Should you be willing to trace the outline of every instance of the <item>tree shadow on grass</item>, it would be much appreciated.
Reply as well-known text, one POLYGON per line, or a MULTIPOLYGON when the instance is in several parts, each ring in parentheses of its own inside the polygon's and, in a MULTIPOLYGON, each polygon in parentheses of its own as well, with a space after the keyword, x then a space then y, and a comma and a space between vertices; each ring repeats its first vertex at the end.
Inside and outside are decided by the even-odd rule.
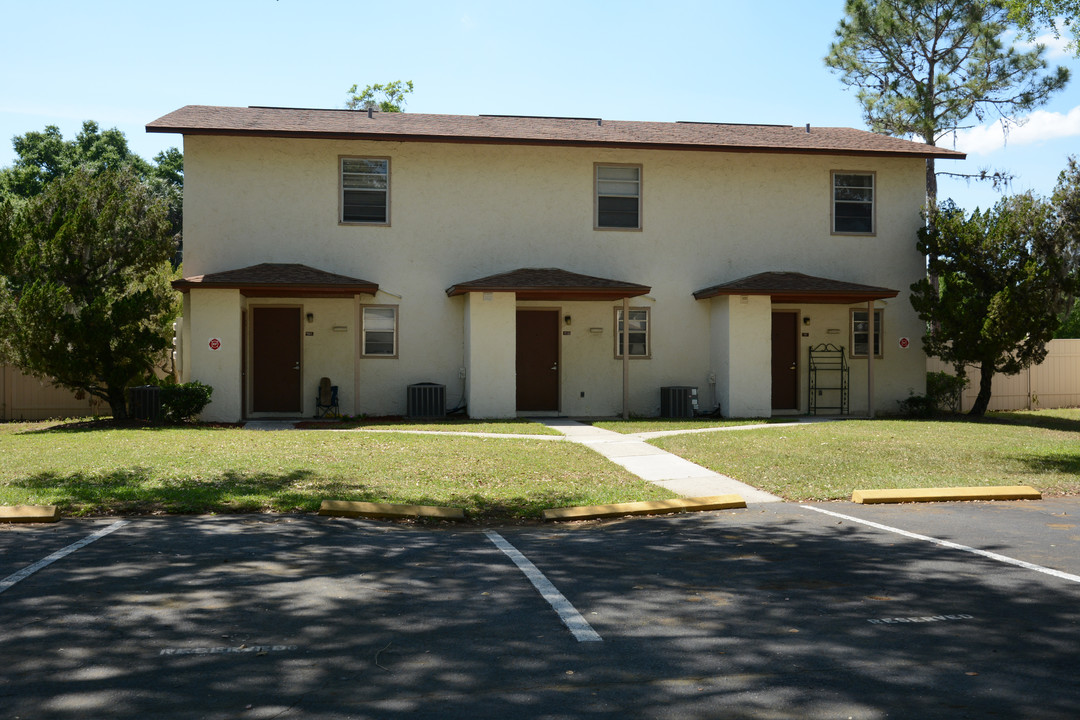
POLYGON ((1016 461, 1024 464, 1031 472, 1050 475, 1055 474, 1062 475, 1066 479, 1071 480, 1074 487, 1080 487, 1080 452, 1069 452, 1050 455, 1027 455, 1013 456, 1016 461))
POLYGON ((327 499, 351 501, 463 507, 469 520, 484 522, 503 520, 539 520, 544 509, 583 503, 581 496, 571 493, 542 493, 512 497, 494 498, 477 494, 436 497, 421 490, 411 493, 395 493, 388 498, 387 488, 355 481, 329 480, 310 469, 299 469, 284 473, 227 471, 210 478, 163 478, 155 476, 146 467, 127 467, 98 473, 88 472, 62 473, 47 471, 9 482, 9 487, 25 489, 69 515, 115 515, 274 512, 317 512, 322 501, 327 499))
POLYGON ((992 412, 981 418, 973 418, 966 416, 952 416, 946 421, 993 425, 1023 426, 1055 431, 1080 433, 1080 419, 1065 418, 1043 414, 1004 412, 992 412))
POLYGON ((216 431, 241 428, 243 424, 215 423, 159 423, 135 420, 115 421, 111 419, 102 420, 79 420, 26 431, 18 434, 33 435, 94 433, 122 430, 150 431, 155 432, 170 430, 205 431, 216 431))
POLYGON ((76 472, 72 473, 43 472, 11 482, 9 486, 40 492, 65 512, 82 515, 97 514, 200 513, 244 512, 266 510, 283 511, 314 511, 325 494, 322 486, 314 487, 316 473, 310 470, 296 470, 285 473, 247 473, 227 471, 214 478, 162 478, 153 476, 147 467, 117 468, 103 473, 76 472), (304 489, 305 484, 314 485, 304 489))

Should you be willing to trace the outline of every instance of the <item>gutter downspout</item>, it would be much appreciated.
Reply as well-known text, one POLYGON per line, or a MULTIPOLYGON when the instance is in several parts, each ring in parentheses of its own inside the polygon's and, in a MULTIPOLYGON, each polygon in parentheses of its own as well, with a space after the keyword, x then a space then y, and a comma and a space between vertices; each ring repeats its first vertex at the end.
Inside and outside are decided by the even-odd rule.
POLYGON ((629 309, 629 296, 623 298, 622 307, 623 334, 622 343, 622 390, 623 394, 622 411, 622 418, 625 420, 629 419, 629 309))
POLYGON ((868 337, 867 382, 868 417, 872 419, 875 417, 874 396, 874 343, 875 333, 874 300, 869 300, 867 304, 868 314, 868 337))

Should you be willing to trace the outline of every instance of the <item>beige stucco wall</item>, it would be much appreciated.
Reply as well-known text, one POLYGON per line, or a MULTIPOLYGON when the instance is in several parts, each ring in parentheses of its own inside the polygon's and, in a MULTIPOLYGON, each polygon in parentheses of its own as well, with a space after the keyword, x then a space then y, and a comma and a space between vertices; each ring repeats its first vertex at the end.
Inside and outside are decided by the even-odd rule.
MULTIPOLYGON (((651 308, 651 359, 631 361, 631 412, 648 415, 658 412, 661 385, 696 385, 705 404, 710 399, 709 372, 722 372, 713 334, 717 301, 694 301, 692 291, 762 271, 789 270, 902 291, 886 310, 886 359, 875 376, 881 410, 921 387, 922 361, 894 350, 899 331, 917 339, 917 320, 906 301, 906 288, 923 273, 923 261, 913 247, 923 195, 924 163, 918 159, 798 156, 734 153, 188 136, 185 140, 185 276, 226 270, 263 262, 299 263, 380 283, 380 295, 360 301, 399 306, 399 358, 356 358, 350 411, 374 414, 403 413, 406 385, 417 382, 444 383, 450 407, 466 392, 458 370, 467 364, 467 336, 495 348, 500 330, 466 329, 466 303, 443 292, 450 285, 522 267, 549 267, 650 285, 653 291, 631 304, 651 308), (392 221, 387 228, 338 224, 338 159, 340 155, 390 157, 392 221), (643 229, 637 232, 593 230, 593 169, 596 162, 642 164, 643 229), (874 171, 877 179, 876 237, 830 235, 831 170, 874 171)), ((574 318, 561 344, 560 411, 569 415, 608 415, 621 411, 621 363, 615 359, 613 302, 535 303, 557 307, 574 318)), ((761 344, 755 341, 752 356, 734 352, 730 372, 755 372, 750 387, 741 378, 730 385, 743 395, 732 407, 760 410, 761 344)), ((506 377, 482 401, 475 372, 469 373, 469 392, 478 404, 470 410, 505 407, 506 377)), ((846 328, 846 307, 832 310, 839 320, 816 310, 800 358, 825 325, 846 328)), ((191 333, 192 376, 200 371, 204 330, 191 333)), ((762 311, 750 323, 727 330, 742 343, 756 336, 762 311)), ((237 385, 222 394, 239 396, 238 377, 215 369, 217 381, 237 385)), ((334 373, 349 372, 337 349, 332 349, 334 373)), ((347 335, 357 344, 355 306, 347 335)), ((306 360, 321 340, 305 345, 306 360)), ((311 384, 305 359, 305 393, 311 384)))
POLYGON ((190 324, 190 340, 184 344, 189 361, 185 365, 189 373, 188 380, 195 380, 214 387, 211 401, 201 416, 204 420, 216 422, 234 422, 241 417, 241 368, 242 346, 241 321, 241 296, 238 290, 201 290, 190 294, 190 301, 185 304, 185 321, 190 324), (210 348, 210 341, 216 339, 219 344, 217 350, 210 348))
POLYGON ((771 316, 772 304, 767 296, 721 296, 708 301, 712 315, 712 333, 711 366, 716 382, 716 399, 726 417, 762 417, 771 415, 771 316))
MULTIPOLYGON (((874 359, 875 412, 879 414, 896 414, 899 409, 898 402, 913 394, 922 394, 925 390, 925 356, 921 349, 922 324, 911 309, 907 292, 901 292, 897 298, 876 301, 875 309, 882 311, 881 356, 874 359), (907 348, 901 348, 900 338, 908 338, 907 348)), ((848 305, 776 305, 773 309, 793 309, 810 318, 809 324, 800 324, 799 408, 805 412, 808 408, 808 351, 811 346, 827 343, 844 347, 849 365, 850 412, 856 415, 866 414, 868 406, 867 358, 851 358, 850 311, 854 309, 866 311, 867 303, 855 303, 848 305)))
POLYGON ((515 357, 516 321, 516 304, 514 293, 469 293, 458 301, 464 303, 465 335, 464 367, 466 371, 466 402, 470 413, 477 417, 500 418, 514 417, 516 413, 515 357))

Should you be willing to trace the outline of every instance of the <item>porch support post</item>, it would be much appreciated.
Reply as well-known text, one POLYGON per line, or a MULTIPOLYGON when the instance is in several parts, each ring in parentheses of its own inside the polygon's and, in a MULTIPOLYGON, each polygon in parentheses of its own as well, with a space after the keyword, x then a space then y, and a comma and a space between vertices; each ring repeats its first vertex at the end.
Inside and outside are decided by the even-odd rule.
POLYGON ((868 329, 867 384, 868 418, 875 418, 874 395, 874 345, 875 331, 874 300, 869 300, 867 304, 868 316, 868 329))
POLYGON ((629 297, 624 297, 622 304, 622 326, 623 330, 622 343, 622 371, 623 375, 622 384, 623 397, 622 408, 622 418, 625 420, 629 418, 629 349, 630 345, 629 338, 629 297))

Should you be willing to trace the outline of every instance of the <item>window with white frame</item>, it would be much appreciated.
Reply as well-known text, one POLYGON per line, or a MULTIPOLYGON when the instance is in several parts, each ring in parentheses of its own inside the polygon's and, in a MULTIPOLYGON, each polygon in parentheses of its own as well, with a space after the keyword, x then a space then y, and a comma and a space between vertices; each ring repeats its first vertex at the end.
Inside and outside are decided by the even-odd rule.
MULTIPOLYGON (((850 357, 867 357, 869 337, 869 317, 867 309, 854 309, 850 310, 851 318, 851 333, 850 337, 851 345, 850 357)), ((874 334, 873 345, 875 357, 882 357, 882 348, 881 344, 883 320, 883 311, 879 309, 874 309, 874 334)))
POLYGON ((598 229, 641 229, 641 167, 637 166, 596 164, 595 169, 596 213, 594 226, 598 229))
POLYGON ((875 234, 875 175, 871 173, 833 172, 832 232, 836 234, 875 234))
POLYGON ((340 162, 341 190, 340 201, 340 222, 345 223, 368 224, 389 224, 389 158, 381 158, 341 157, 340 162))
MULTIPOLYGON (((649 344, 649 308, 630 308, 629 313, 629 354, 630 358, 641 357, 649 357, 651 352, 649 344)), ((624 331, 623 312, 621 308, 616 308, 615 313, 616 331, 615 336, 616 342, 615 357, 623 358, 623 335, 624 331)))
POLYGON ((397 308, 393 306, 365 306, 362 310, 362 352, 363 356, 382 357, 397 357, 397 308))

